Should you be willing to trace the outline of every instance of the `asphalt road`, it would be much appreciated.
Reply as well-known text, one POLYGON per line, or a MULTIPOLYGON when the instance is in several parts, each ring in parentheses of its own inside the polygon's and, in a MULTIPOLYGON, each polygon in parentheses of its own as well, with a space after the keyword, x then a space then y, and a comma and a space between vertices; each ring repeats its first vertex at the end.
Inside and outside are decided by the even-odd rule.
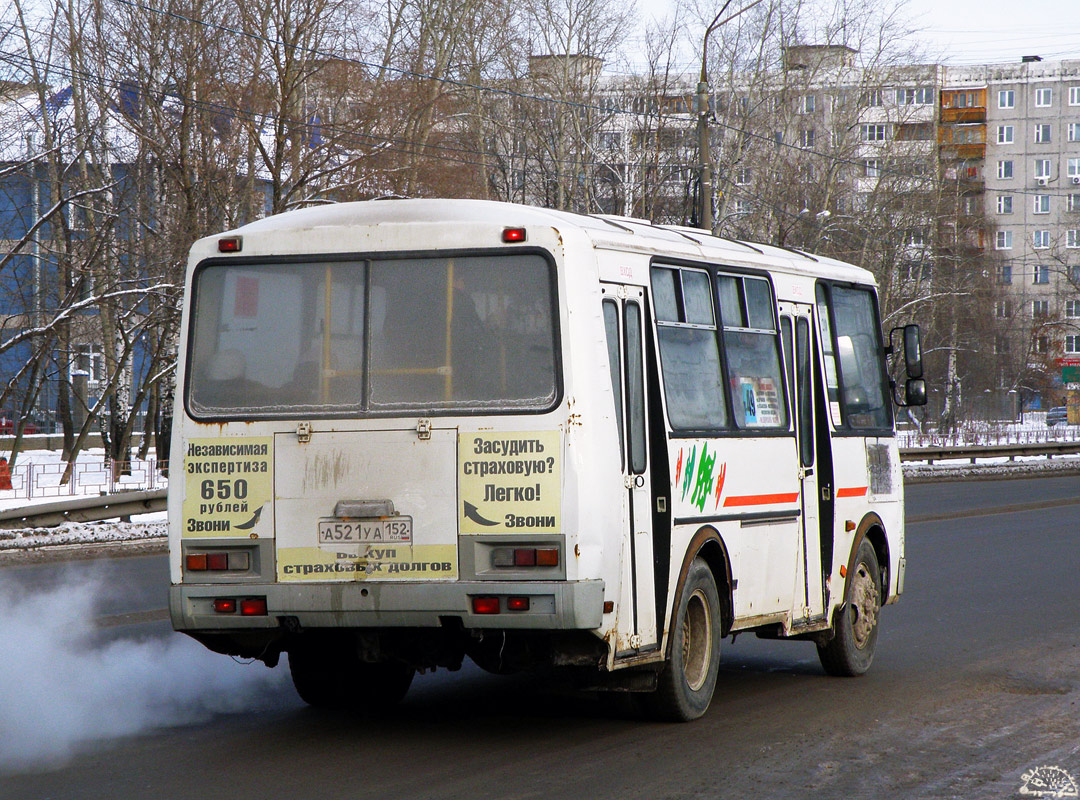
MULTIPOLYGON (((969 798, 1017 798, 1031 774, 1080 776, 1080 476, 1048 479, 919 485, 909 488, 908 579, 902 602, 884 610, 876 660, 869 674, 859 679, 827 678, 809 643, 763 641, 746 635, 725 643, 721 678, 711 710, 701 721, 683 726, 643 722, 622 705, 560 692, 526 677, 496 678, 472 668, 420 677, 394 716, 376 721, 312 711, 299 704, 286 680, 258 687, 238 713, 223 713, 121 736, 92 735, 70 755, 52 763, 10 762, 0 776, 0 798, 107 798, 544 798, 969 798)), ((109 640, 130 638, 160 645, 166 624, 123 625, 126 613, 152 610, 161 596, 162 556, 5 569, 0 574, 6 585, 61 587, 92 571, 107 570, 128 589, 97 610, 109 616, 109 640)), ((214 664, 240 669, 222 656, 193 668, 185 656, 151 662, 153 668, 216 693, 214 664)))

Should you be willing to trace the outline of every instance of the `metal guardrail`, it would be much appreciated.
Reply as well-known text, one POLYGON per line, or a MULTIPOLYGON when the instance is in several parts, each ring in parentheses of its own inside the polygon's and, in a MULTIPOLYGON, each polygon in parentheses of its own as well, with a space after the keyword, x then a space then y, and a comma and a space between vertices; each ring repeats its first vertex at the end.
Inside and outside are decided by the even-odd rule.
POLYGON ((930 446, 901 448, 900 453, 901 460, 905 462, 927 461, 928 465, 940 460, 967 459, 973 464, 979 459, 998 458, 1007 458, 1012 462, 1018 457, 1040 457, 1051 458, 1055 456, 1080 455, 1080 441, 1060 441, 1056 442, 1028 443, 995 445, 970 445, 930 446))
MULTIPOLYGON (((167 488, 145 491, 130 491, 42 504, 0 511, 0 529, 36 527, 52 527, 68 522, 88 522, 166 510, 167 488)), ((1080 455, 1080 441, 996 445, 927 446, 900 449, 900 457, 903 462, 926 462, 932 465, 935 461, 965 459, 974 464, 977 459, 1007 458, 1011 461, 1019 457, 1046 457, 1080 455)))
POLYGON ((67 522, 89 522, 166 510, 167 489, 162 488, 148 491, 133 491, 47 503, 0 511, 0 529, 43 527, 54 527, 67 522))

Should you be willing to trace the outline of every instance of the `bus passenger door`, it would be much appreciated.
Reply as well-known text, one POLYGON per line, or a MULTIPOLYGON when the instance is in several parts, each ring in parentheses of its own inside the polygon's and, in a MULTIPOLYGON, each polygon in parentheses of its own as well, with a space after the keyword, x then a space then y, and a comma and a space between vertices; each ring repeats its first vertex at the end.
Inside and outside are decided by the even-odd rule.
POLYGON ((652 496, 648 434, 648 401, 646 389, 646 351, 644 291, 642 287, 617 284, 603 284, 603 311, 608 349, 610 372, 620 435, 621 479, 625 492, 623 504, 624 555, 623 580, 629 583, 628 590, 621 593, 618 623, 617 656, 657 647, 655 584, 653 559, 652 496))
POLYGON ((823 574, 822 520, 820 492, 829 492, 828 480, 822 481, 822 469, 831 470, 831 459, 821 457, 819 451, 828 446, 829 438, 827 419, 823 410, 816 401, 815 380, 821 380, 815 373, 812 306, 808 305, 783 303, 781 323, 788 381, 790 387, 798 453, 798 472, 801 486, 802 552, 803 592, 796 594, 803 604, 802 613, 795 613, 795 621, 807 622, 825 615, 825 600, 823 574), (819 428, 825 426, 823 443, 819 428))

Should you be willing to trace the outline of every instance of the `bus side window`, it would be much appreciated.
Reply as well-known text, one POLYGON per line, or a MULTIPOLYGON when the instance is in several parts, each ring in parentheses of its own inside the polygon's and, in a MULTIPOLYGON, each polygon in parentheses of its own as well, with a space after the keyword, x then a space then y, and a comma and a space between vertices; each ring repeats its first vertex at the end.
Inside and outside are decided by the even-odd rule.
POLYGON ((830 292, 835 318, 836 349, 838 357, 842 390, 840 400, 846 422, 852 429, 881 429, 892 428, 891 409, 885 375, 883 345, 872 292, 867 289, 832 286, 830 292))
POLYGON ((811 340, 809 324, 805 318, 798 318, 797 323, 797 341, 798 383, 794 393, 799 423, 799 448, 802 467, 812 467, 815 459, 815 430, 813 422, 813 411, 810 344, 811 340))
POLYGON ((830 415, 835 427, 840 427, 842 423, 841 410, 839 399, 839 382, 835 351, 829 302, 824 285, 819 283, 816 288, 817 315, 823 356, 824 369, 830 415))
POLYGON ((738 427, 752 429, 789 427, 780 357, 780 345, 776 322, 775 305, 770 285, 767 280, 747 276, 717 275, 717 288, 722 317, 724 349, 732 398, 733 416, 738 427))
POLYGON ((716 327, 707 272, 663 266, 657 266, 652 269, 651 277, 664 388, 669 419, 673 429, 692 430, 711 430, 728 426, 728 417, 716 335, 716 327))
POLYGON ((610 376, 614 398, 619 440, 621 462, 625 464, 625 442, 623 416, 623 404, 620 359, 620 346, 617 304, 612 300, 603 300, 603 313, 607 343, 610 376))
POLYGON ((625 305, 626 329, 627 393, 628 406, 627 411, 629 419, 630 468, 633 474, 643 474, 647 466, 645 396, 644 375, 642 362, 643 352, 643 332, 640 305, 634 301, 625 305))
POLYGON ((792 404, 797 405, 794 365, 792 318, 784 315, 781 320, 782 344, 788 391, 788 397, 792 399, 792 404))

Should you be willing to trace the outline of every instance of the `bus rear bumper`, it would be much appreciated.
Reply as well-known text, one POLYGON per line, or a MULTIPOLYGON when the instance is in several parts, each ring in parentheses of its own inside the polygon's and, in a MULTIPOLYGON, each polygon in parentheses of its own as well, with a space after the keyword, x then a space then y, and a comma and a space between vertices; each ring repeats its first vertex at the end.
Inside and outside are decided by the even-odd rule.
POLYGON ((297 625, 302 628, 363 628, 440 627, 447 618, 456 618, 467 629, 534 630, 592 630, 602 626, 604 587, 602 580, 546 582, 388 582, 295 584, 182 584, 169 587, 170 616, 175 630, 187 632, 261 630, 297 625), (239 613, 240 600, 265 597, 267 615, 245 616, 239 613), (473 611, 473 597, 499 598, 499 613, 478 614, 473 611), (214 600, 235 599, 238 611, 228 613, 215 612, 214 600), (528 598, 528 610, 509 610, 509 598, 528 598))

